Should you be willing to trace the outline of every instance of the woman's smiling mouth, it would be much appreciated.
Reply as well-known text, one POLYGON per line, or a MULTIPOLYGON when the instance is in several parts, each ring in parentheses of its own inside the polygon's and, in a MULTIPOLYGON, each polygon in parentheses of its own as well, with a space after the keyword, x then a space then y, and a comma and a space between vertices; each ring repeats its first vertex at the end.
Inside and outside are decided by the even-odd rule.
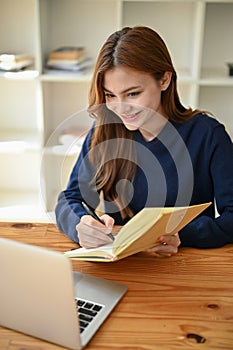
POLYGON ((127 122, 130 122, 135 120, 137 119, 139 114, 140 114, 140 111, 132 114, 127 115, 129 114, 125 115, 127 114, 121 114, 122 121, 123 120, 127 122))

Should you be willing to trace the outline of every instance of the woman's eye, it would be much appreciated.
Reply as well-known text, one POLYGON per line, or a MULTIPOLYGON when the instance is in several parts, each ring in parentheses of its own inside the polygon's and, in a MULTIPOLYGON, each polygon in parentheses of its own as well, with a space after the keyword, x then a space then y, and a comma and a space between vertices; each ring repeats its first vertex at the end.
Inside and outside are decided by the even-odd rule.
POLYGON ((140 95, 139 94, 141 93, 138 91, 136 92, 132 92, 127 95, 133 97, 140 95))
POLYGON ((110 99, 114 97, 114 95, 110 93, 105 93, 105 97, 108 99, 110 99))

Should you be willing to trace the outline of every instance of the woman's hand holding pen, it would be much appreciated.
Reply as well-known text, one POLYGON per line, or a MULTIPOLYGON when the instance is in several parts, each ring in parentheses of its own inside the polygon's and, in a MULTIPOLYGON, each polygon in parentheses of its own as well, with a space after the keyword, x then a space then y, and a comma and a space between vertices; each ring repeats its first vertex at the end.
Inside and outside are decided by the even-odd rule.
MULTIPOLYGON (((114 240, 114 236, 112 234, 114 224, 114 220, 110 215, 105 214, 99 217, 93 209, 87 205, 87 203, 83 201, 82 204, 85 209, 89 215, 84 215, 81 219, 79 223, 76 227, 78 234, 79 242, 82 247, 87 248, 94 248, 103 245, 107 244, 114 240)), ((169 235, 164 235, 160 236, 160 240, 161 244, 146 250, 146 252, 151 253, 158 257, 168 257, 177 253, 180 242, 179 234, 177 233, 171 236, 169 235)))
POLYGON ((114 219, 108 215, 104 213, 100 218, 102 222, 97 220, 90 215, 83 215, 79 223, 77 224, 76 229, 78 233, 79 243, 81 247, 88 248, 94 248, 103 245, 111 243, 112 239, 108 235, 112 232, 114 223, 114 219))

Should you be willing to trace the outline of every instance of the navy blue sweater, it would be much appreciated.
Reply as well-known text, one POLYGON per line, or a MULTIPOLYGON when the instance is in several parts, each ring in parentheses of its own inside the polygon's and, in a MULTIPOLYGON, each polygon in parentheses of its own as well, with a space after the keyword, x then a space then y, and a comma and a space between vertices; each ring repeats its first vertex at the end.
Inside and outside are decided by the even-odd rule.
MULTIPOLYGON (((219 247, 229 243, 233 242, 233 147, 232 142, 223 125, 215 119, 204 114, 199 114, 182 124, 169 121, 158 136, 150 142, 146 142, 139 131, 134 132, 137 155, 137 168, 136 175, 128 191, 129 205, 135 214, 146 206, 182 206, 212 202, 211 206, 179 232, 182 245, 203 248, 219 247)), ((81 204, 83 198, 96 207, 99 201, 99 195, 89 183, 96 172, 88 158, 89 147, 93 129, 91 129, 83 145, 82 150, 74 167, 66 190, 60 193, 55 211, 58 228, 70 237, 74 241, 78 243, 76 226, 80 219, 86 212, 81 204)), ((124 225, 130 218, 122 219, 119 212, 114 204, 105 201, 105 212, 114 217, 116 225, 124 225)))

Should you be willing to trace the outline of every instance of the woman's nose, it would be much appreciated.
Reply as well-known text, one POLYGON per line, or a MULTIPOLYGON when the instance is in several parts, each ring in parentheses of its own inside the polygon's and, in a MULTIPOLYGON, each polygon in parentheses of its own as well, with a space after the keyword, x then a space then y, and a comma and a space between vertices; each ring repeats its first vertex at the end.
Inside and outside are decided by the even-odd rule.
POLYGON ((118 101, 114 101, 114 103, 111 103, 111 108, 115 113, 120 114, 128 114, 130 112, 131 108, 130 104, 121 99, 118 99, 118 101))

